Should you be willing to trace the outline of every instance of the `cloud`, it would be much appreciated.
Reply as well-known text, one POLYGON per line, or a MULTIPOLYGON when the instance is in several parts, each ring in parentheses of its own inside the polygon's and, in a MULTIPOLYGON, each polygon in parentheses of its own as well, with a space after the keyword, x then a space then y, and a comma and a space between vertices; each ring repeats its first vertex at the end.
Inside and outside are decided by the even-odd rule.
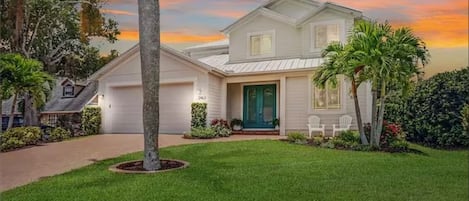
MULTIPOLYGON (((168 31, 170 32, 161 32, 161 41, 164 43, 184 43, 203 42, 207 42, 219 40, 226 38, 221 34, 206 34, 208 35, 193 34, 186 32, 180 32, 172 31, 174 32, 168 31)), ((121 35, 117 37, 121 40, 134 41, 138 41, 139 37, 139 35, 138 31, 134 30, 121 30, 121 35)))
POLYGON ((233 10, 220 10, 216 9, 218 10, 208 10, 201 12, 204 14, 212 16, 229 18, 238 19, 246 15, 247 11, 233 10))
POLYGON ((137 13, 135 13, 127 11, 121 10, 105 9, 100 9, 100 12, 107 14, 118 15, 135 16, 137 16, 137 13))

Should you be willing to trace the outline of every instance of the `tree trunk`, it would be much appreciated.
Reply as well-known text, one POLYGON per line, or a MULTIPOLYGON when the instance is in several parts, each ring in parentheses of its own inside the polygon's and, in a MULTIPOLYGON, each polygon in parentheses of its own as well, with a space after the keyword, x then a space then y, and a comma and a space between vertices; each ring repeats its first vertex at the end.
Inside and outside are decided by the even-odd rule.
POLYGON ((159 121, 159 75, 160 67, 159 63, 160 57, 160 37, 159 4, 159 0, 138 0, 139 16, 139 26, 140 48, 141 66, 143 93, 143 115, 144 137, 144 161, 143 165, 144 169, 150 171, 160 169, 161 165, 159 157, 158 143, 159 121))
POLYGON ((7 129, 9 129, 13 127, 14 118, 15 114, 16 106, 17 98, 18 94, 16 92, 13 97, 11 109, 10 116, 8 123, 8 125, 7 129))
POLYGON ((13 48, 16 52, 20 52, 21 50, 21 45, 23 29, 24 19, 24 0, 16 0, 16 11, 15 26, 14 35, 13 48))
POLYGON ((27 93, 24 97, 25 97, 24 102, 24 125, 27 126, 38 126, 38 120, 39 116, 38 115, 38 111, 35 104, 34 105, 33 97, 29 94, 31 93, 27 93))
POLYGON ((362 121, 361 114, 358 97, 357 96, 357 89, 356 82, 354 77, 352 77, 352 92, 355 106, 355 110, 357 122, 357 124, 359 131, 362 144, 366 145, 370 144, 369 143, 365 134, 362 121))
POLYGON ((370 137, 371 145, 374 146, 378 146, 376 143, 376 134, 377 116, 377 91, 375 87, 373 87, 372 90, 372 114, 371 121, 370 137))
POLYGON ((0 134, 2 134, 3 128, 3 98, 5 98, 1 95, 3 95, 3 91, 1 91, 1 85, 0 88, 0 117, 1 121, 0 134))
POLYGON ((386 82, 383 82, 382 85, 381 89, 380 102, 380 107, 378 113, 378 122, 376 130, 376 137, 378 140, 378 147, 380 144, 380 139, 383 128, 384 114, 385 106, 385 102, 386 96, 385 98, 386 92, 386 82))

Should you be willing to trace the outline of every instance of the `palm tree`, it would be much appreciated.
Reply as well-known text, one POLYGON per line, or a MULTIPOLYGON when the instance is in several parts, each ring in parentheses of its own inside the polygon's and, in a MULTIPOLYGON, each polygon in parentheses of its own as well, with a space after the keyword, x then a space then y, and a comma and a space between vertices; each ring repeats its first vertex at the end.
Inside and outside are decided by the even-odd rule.
POLYGON ((411 83, 411 78, 418 74, 419 70, 419 61, 423 64, 428 63, 428 52, 422 40, 414 35, 409 28, 402 28, 395 30, 386 22, 382 24, 376 22, 360 21, 354 28, 350 40, 350 44, 359 56, 359 63, 365 67, 362 69, 363 77, 371 82, 372 86, 372 126, 370 138, 372 146, 379 147, 380 135, 381 135, 386 99, 390 92, 405 92, 411 83), (379 103, 378 100, 378 92, 379 94, 379 103))
POLYGON ((320 68, 315 74, 313 79, 315 83, 318 87, 324 88, 327 82, 334 84, 336 84, 338 75, 343 75, 351 81, 351 91, 354 101, 355 110, 358 127, 362 144, 368 145, 368 140, 365 135, 357 93, 357 89, 361 83, 360 78, 360 72, 363 67, 356 58, 359 56, 353 51, 352 46, 348 45, 344 45, 337 42, 333 42, 326 47, 322 52, 322 56, 326 58, 326 60, 320 68))
POLYGON ((2 77, 2 90, 13 94, 13 98, 8 127, 9 128, 13 127, 14 113, 16 108, 18 97, 27 93, 31 94, 33 98, 36 105, 45 104, 45 99, 44 84, 52 81, 52 78, 46 73, 42 71, 42 65, 39 61, 32 59, 27 59, 18 54, 5 54, 0 56, 0 65, 2 77))
POLYGON ((143 116, 144 138, 144 153, 143 168, 148 171, 156 170, 161 168, 161 164, 159 156, 158 144, 159 122, 159 97, 160 49, 160 39, 159 0, 138 0, 139 14, 139 26, 140 48, 141 66, 143 93, 143 116))

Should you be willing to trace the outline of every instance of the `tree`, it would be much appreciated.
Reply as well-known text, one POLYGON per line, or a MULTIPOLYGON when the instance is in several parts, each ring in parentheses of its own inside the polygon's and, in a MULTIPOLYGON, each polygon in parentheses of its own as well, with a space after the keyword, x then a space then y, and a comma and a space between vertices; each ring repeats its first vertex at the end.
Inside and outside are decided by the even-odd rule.
POLYGON ((160 35, 159 0, 138 0, 139 18, 139 28, 140 48, 141 66, 143 93, 143 116, 144 138, 144 153, 143 168, 148 171, 156 170, 161 168, 161 164, 159 156, 158 143, 159 121, 159 97, 160 49, 160 35))
POLYGON ((358 59, 360 55, 356 55, 356 53, 350 45, 344 45, 337 42, 333 42, 326 47, 322 52, 322 56, 326 58, 325 62, 321 66, 318 71, 314 75, 314 80, 315 84, 319 87, 324 88, 327 82, 329 82, 334 85, 337 83, 337 75, 343 75, 351 81, 351 91, 354 101, 355 110, 357 122, 358 127, 362 144, 368 144, 368 141, 364 131, 358 97, 357 94, 357 90, 361 82, 359 78, 360 76, 360 72, 363 67, 357 59, 358 59))
POLYGON ((2 54, 0 57, 0 70, 2 77, 2 89, 8 89, 13 94, 13 98, 8 127, 10 129, 13 125, 14 115, 19 95, 27 93, 31 95, 31 98, 36 105, 41 105, 45 103, 45 98, 47 90, 43 87, 47 82, 51 82, 52 78, 46 73, 42 71, 42 64, 37 60, 25 58, 18 54, 2 54))
POLYGON ((428 63, 429 54, 422 40, 414 35, 410 29, 405 27, 394 30, 387 22, 381 24, 376 22, 362 21, 358 21, 353 30, 349 43, 360 57, 357 59, 364 67, 362 71, 364 77, 372 83, 372 126, 370 139, 372 146, 379 147, 379 143, 383 126, 385 105, 387 97, 392 93, 405 93, 409 87, 412 78, 419 74, 419 63, 424 64, 428 63))

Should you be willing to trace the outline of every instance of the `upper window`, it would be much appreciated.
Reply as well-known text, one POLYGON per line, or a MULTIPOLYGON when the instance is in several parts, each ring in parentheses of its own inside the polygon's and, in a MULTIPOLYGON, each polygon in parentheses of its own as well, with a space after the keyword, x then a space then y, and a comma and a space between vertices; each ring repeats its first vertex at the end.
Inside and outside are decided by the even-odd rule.
POLYGON ((275 46, 274 42, 275 40, 275 36, 274 31, 266 31, 268 32, 264 32, 252 33, 248 34, 248 42, 249 52, 248 57, 262 57, 273 56, 274 54, 274 50, 275 46))
POLYGON ((313 109, 317 110, 324 109, 340 109, 341 107, 341 82, 339 78, 335 86, 330 83, 327 83, 325 87, 323 89, 316 87, 313 83, 312 92, 312 103, 313 109))
POLYGON ((311 24, 311 47, 313 51, 317 51, 326 47, 330 43, 334 41, 338 41, 340 42, 342 37, 340 36, 342 35, 341 31, 344 22, 342 22, 338 20, 333 20, 335 21, 330 21, 318 23, 315 23, 311 24))
POLYGON ((63 96, 66 97, 73 97, 74 95, 74 87, 71 85, 66 85, 65 87, 64 85, 63 92, 63 96))

